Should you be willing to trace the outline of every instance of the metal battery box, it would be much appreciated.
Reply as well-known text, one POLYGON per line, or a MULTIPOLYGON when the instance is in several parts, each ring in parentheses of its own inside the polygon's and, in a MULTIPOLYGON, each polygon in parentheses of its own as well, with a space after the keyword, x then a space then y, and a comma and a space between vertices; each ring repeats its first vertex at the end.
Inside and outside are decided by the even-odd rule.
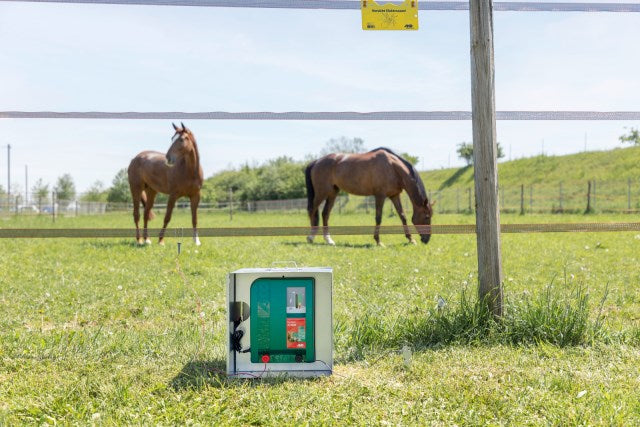
POLYGON ((228 275, 227 286, 228 316, 228 343, 227 374, 243 378, 249 378, 284 374, 304 377, 330 375, 332 370, 333 337, 332 314, 332 268, 256 268, 236 270, 228 275))

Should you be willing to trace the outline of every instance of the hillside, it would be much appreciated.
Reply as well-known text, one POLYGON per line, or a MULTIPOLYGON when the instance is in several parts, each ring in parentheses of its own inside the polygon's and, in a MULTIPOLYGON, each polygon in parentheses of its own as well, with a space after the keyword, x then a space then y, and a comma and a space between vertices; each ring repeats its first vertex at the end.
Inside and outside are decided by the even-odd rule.
MULTIPOLYGON (((561 156, 543 156, 500 162, 498 166, 501 210, 509 212, 576 212, 593 211, 620 212, 638 212, 640 208, 640 147, 630 147, 603 151, 588 152, 561 156)), ((467 167, 436 170, 421 172, 426 187, 432 199, 438 201, 437 209, 441 212, 471 212, 473 205, 473 167, 467 167)))
MULTIPOLYGON (((588 211, 617 212, 640 212, 640 147, 628 147, 605 151, 598 151, 559 156, 539 156, 502 162, 498 165, 501 209, 508 212, 580 212, 588 211)), ((305 197, 304 171, 305 163, 282 157, 257 166, 219 172, 206 180, 203 189, 203 202, 227 202, 232 188, 234 201, 245 203, 262 200, 295 199, 305 197)), ((430 199, 437 201, 436 212, 472 212, 474 201, 473 167, 461 167, 420 172, 430 199)), ((335 205, 338 212, 374 210, 373 197, 345 196, 335 205)), ((283 204, 272 203, 270 209, 277 209, 292 206, 288 202, 283 204)), ((403 200, 404 206, 411 206, 405 193, 403 200)), ((302 201, 298 209, 306 209, 306 203, 302 201)), ((258 209, 267 209, 265 204, 258 209)))
MULTIPOLYGON (((513 186, 538 184, 576 183, 592 180, 603 181, 625 181, 629 178, 636 179, 640 178, 640 147, 630 147, 604 151, 589 152, 560 156, 540 156, 500 162, 498 168, 500 186, 513 186)), ((431 189, 438 190, 454 187, 465 187, 473 186, 473 167, 463 167, 420 172, 426 186, 431 189)))

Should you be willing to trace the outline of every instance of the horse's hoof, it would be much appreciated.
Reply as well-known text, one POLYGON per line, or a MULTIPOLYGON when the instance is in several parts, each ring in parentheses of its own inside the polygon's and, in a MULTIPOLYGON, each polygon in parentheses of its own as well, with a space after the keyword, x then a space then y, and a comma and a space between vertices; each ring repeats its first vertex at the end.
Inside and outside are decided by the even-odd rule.
POLYGON ((336 245, 334 241, 332 240, 330 240, 326 242, 329 246, 334 246, 336 245))
POLYGON ((307 239, 307 242, 311 244, 312 242, 313 244, 314 238, 313 236, 307 236, 306 241, 307 239))
POLYGON ((413 239, 412 239, 408 242, 413 245, 417 245, 417 242, 413 239))
POLYGON ((383 243, 379 242, 377 242, 377 246, 382 248, 386 247, 383 243))
POLYGON ((136 241, 138 246, 143 246, 144 244, 144 240, 142 238, 138 238, 136 241))
POLYGON ((195 239, 194 242, 194 243, 196 246, 200 246, 201 244, 201 243, 199 239, 195 239))
POLYGON ((144 244, 149 245, 153 244, 152 243, 152 242, 148 237, 144 242, 144 244))
POLYGON ((158 244, 161 246, 164 246, 165 244, 164 240, 162 239, 160 239, 158 244))

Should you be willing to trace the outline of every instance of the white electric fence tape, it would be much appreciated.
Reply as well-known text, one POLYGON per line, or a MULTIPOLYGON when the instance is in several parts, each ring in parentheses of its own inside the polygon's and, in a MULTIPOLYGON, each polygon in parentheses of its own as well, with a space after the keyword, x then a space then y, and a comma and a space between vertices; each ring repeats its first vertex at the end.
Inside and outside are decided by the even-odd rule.
MULTIPOLYGON (((63 112, 41 111, 0 111, 0 119, 152 119, 193 120, 377 120, 381 121, 408 120, 422 121, 431 120, 443 121, 448 120, 472 120, 472 115, 470 111, 388 111, 366 112, 302 112, 298 111, 288 112, 224 112, 220 111, 208 112, 63 112)), ((497 120, 575 120, 640 120, 640 111, 613 111, 609 112, 589 111, 496 111, 497 120)))
MULTIPOLYGON (((352 0, 0 0, 1 1, 48 3, 106 4, 125 5, 146 5, 179 6, 249 8, 315 9, 326 9, 349 10, 360 9, 360 2, 352 0)), ((493 11, 545 12, 640 12, 640 3, 599 3, 535 2, 498 2, 493 3, 493 11)), ((459 1, 423 1, 418 4, 420 10, 432 10, 465 11, 469 9, 469 2, 459 1)), ((389 3, 383 0, 379 3, 389 3)))
MULTIPOLYGON (((26 228, 21 229, 11 228, 0 228, 0 239, 5 238, 133 238, 136 230, 128 228, 26 228)), ((559 232, 636 232, 640 231, 640 222, 621 222, 617 223, 553 223, 531 224, 500 224, 500 233, 536 233, 559 232)), ((219 228, 198 228, 199 237, 267 237, 306 236, 312 231, 312 227, 223 227, 219 228)), ((407 230, 411 233, 446 234, 476 234, 476 228, 474 224, 443 224, 439 225, 413 225, 406 227, 399 225, 379 226, 379 234, 405 234, 407 230)), ((332 226, 327 229, 334 235, 373 235, 376 226, 332 226)), ((150 237, 157 238, 161 229, 151 227, 148 231, 150 237)), ((179 229, 167 229, 166 236, 177 235, 179 229)), ((314 227, 315 232, 324 231, 324 227, 314 227)))

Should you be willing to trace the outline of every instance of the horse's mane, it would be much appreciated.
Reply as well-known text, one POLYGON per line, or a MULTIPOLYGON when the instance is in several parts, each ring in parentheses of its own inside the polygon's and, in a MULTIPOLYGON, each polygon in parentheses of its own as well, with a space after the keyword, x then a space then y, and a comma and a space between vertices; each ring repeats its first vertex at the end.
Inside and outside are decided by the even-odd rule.
POLYGON ((195 178, 199 178, 199 173, 200 161, 199 152, 197 143, 193 134, 189 129, 185 128, 183 128, 183 132, 185 132, 188 134, 189 138, 193 144, 195 152, 195 158, 196 162, 195 169, 195 178))
POLYGON ((422 198, 426 200, 427 196, 425 188, 422 180, 419 174, 415 168, 410 162, 399 155, 392 150, 386 147, 379 147, 369 151, 370 152, 374 152, 380 150, 385 151, 393 155, 402 161, 409 171, 411 176, 416 183, 419 194, 422 198))

